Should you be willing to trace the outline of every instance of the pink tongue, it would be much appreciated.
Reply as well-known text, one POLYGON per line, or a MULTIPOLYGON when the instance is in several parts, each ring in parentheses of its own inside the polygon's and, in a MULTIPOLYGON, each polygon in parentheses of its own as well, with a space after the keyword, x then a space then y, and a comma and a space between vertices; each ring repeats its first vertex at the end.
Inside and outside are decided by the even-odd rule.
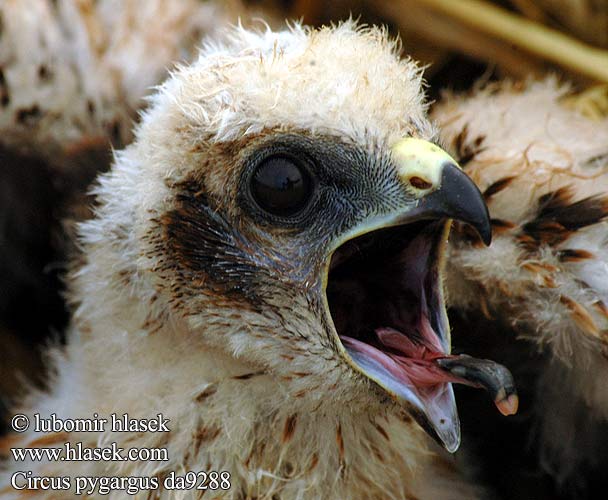
POLYGON ((398 331, 388 327, 386 328, 378 328, 375 332, 379 340, 384 346, 399 352, 403 354, 406 357, 421 359, 434 359, 443 355, 438 352, 433 351, 426 346, 426 345, 414 343, 410 338, 398 331))
POLYGON ((383 346, 391 350, 383 353, 402 368, 407 374, 407 378, 417 387, 428 387, 443 383, 460 381, 461 380, 442 369, 435 362, 436 359, 450 357, 438 351, 421 344, 416 344, 405 335, 391 328, 381 328, 376 331, 378 339, 383 346))
POLYGON ((506 416, 517 412, 518 400, 512 376, 507 369, 490 360, 480 360, 463 355, 459 356, 445 355, 435 349, 426 345, 414 343, 410 338, 391 328, 381 328, 375 331, 379 341, 387 350, 383 353, 394 363, 393 374, 396 368, 402 370, 401 379, 409 379, 419 390, 422 396, 430 394, 437 385, 444 382, 459 383, 485 389, 490 392, 498 409, 506 416))

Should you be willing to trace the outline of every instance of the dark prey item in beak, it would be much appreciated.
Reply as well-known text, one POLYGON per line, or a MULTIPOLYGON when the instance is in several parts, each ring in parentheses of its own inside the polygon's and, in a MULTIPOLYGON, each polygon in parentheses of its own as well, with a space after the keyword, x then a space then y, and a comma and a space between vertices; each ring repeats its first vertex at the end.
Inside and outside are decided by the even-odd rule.
POLYGON ((456 378, 455 382, 486 389, 490 394, 500 412, 504 415, 510 415, 517 412, 518 398, 513 377, 507 368, 491 360, 474 358, 467 355, 460 355, 436 359, 435 362, 443 369, 447 371, 456 378))
POLYGON ((440 188, 420 199, 418 206, 412 212, 411 216, 424 218, 435 218, 446 217, 469 224, 477 230, 483 241, 488 246, 491 242, 492 233, 489 214, 483 196, 473 181, 455 164, 447 162, 442 167, 440 188))

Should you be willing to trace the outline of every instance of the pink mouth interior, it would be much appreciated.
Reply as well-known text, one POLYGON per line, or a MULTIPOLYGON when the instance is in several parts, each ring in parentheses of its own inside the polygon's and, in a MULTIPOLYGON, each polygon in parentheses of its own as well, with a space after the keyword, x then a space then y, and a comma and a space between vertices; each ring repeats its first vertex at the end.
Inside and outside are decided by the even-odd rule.
POLYGON ((326 292, 330 313, 339 337, 352 362, 370 379, 374 381, 398 401, 407 404, 409 413, 451 453, 457 449, 460 439, 460 428, 451 383, 459 383, 486 389, 501 413, 508 415, 516 413, 518 401, 513 377, 506 368, 490 360, 477 359, 464 355, 454 356, 450 354, 449 329, 441 292, 440 253, 445 221, 419 221, 408 225, 383 229, 355 238, 336 250, 331 260, 326 292))
POLYGON ((449 357, 449 343, 437 268, 437 252, 444 222, 422 222, 376 231, 350 241, 337 250, 332 259, 327 291, 328 301, 333 320, 342 343, 355 362, 363 360, 366 367, 376 371, 378 378, 389 377, 393 385, 397 383, 407 387, 418 397, 425 407, 434 404, 446 390, 445 384, 458 380, 433 362, 438 358, 449 357))
POLYGON ((434 363, 435 359, 449 357, 438 350, 428 348, 423 345, 416 345, 405 335, 391 328, 381 328, 376 331, 381 348, 378 348, 347 336, 341 338, 347 350, 356 350, 375 360, 387 368, 392 375, 406 385, 414 387, 424 392, 433 390, 437 385, 449 382, 461 382, 458 378, 454 377, 434 363))

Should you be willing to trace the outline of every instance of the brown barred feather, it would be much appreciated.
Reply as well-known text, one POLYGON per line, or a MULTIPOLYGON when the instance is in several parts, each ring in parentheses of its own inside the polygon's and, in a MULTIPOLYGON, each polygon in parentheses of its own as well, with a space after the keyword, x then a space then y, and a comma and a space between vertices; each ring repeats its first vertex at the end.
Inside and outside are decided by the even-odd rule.
POLYGON ((560 296, 560 302, 566 306, 571 311, 572 317, 577 324, 586 332, 595 337, 600 338, 600 331, 593 318, 591 315, 581 304, 570 298, 565 296, 560 296))
POLYGON ((579 262, 588 259, 592 259, 596 257, 593 253, 583 249, 564 249, 558 251, 557 254, 558 259, 562 262, 579 262))
POLYGON ((483 195, 487 202, 495 195, 508 187, 517 176, 508 176, 497 181, 493 183, 489 186, 483 191, 483 195))
POLYGON ((283 444, 287 443, 292 438, 296 428, 298 416, 295 414, 288 417, 285 422, 284 426, 281 440, 283 444))

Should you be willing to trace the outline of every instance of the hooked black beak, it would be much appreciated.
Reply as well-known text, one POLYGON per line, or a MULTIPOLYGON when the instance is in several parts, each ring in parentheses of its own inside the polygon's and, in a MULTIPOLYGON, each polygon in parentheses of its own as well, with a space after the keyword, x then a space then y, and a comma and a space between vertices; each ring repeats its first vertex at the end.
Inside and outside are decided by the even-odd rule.
POLYGON ((486 245, 490 245, 492 237, 492 232, 489 213, 482 194, 472 180, 458 167, 454 163, 446 162, 441 166, 441 179, 440 186, 434 191, 421 198, 417 207, 409 214, 407 218, 434 219, 445 217, 460 221, 468 224, 475 228, 486 245))
POLYGON ((513 413, 518 403, 506 370, 497 370, 494 364, 486 366, 483 361, 467 357, 466 362, 451 354, 450 331, 443 295, 442 282, 450 220, 454 219, 472 225, 487 245, 491 243, 491 227, 489 215, 483 196, 475 184, 446 152, 433 143, 415 138, 403 138, 391 147, 396 174, 412 203, 408 206, 378 220, 366 221, 344 236, 327 262, 325 279, 325 304, 346 361, 355 369, 382 387, 387 393, 406 406, 423 428, 450 452, 457 450, 460 440, 460 427, 451 383, 463 383, 488 389, 500 410, 507 414, 513 413), (348 293, 354 287, 357 293, 348 293))
POLYGON ((458 166, 456 162, 450 155, 433 143, 415 138, 403 138, 391 147, 398 176, 406 189, 417 198, 417 205, 403 215, 403 222, 425 219, 438 219, 445 218, 457 220, 471 225, 476 229, 486 245, 491 244, 491 227, 489 215, 483 196, 475 184, 458 166))

